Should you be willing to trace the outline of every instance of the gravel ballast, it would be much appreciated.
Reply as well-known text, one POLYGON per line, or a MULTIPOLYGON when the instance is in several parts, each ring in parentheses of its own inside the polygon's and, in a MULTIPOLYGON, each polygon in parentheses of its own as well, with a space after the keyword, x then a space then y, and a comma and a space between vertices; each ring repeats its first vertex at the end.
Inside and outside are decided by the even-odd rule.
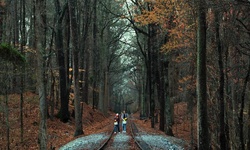
POLYGON ((112 144, 110 146, 106 147, 106 149, 113 150, 121 149, 122 150, 129 150, 130 148, 129 142, 132 137, 130 136, 125 133, 118 133, 113 135, 114 137, 112 144))
POLYGON ((103 133, 99 133, 101 134, 94 134, 87 136, 78 138, 68 143, 60 148, 58 149, 61 150, 80 150, 78 149, 90 150, 95 149, 99 147, 101 142, 109 138, 107 134, 103 133))
POLYGON ((153 150, 183 150, 185 149, 181 147, 173 144, 168 140, 166 136, 158 135, 153 135, 146 134, 142 135, 137 135, 135 138, 140 141, 141 140, 142 140, 148 144, 153 150))

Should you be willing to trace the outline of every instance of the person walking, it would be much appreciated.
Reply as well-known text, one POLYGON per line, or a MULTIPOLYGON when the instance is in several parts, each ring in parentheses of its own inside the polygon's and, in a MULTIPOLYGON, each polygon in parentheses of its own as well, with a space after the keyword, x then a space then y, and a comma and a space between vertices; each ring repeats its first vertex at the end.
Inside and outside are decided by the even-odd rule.
POLYGON ((120 123, 120 118, 118 113, 117 113, 114 118, 114 133, 116 134, 118 131, 120 134, 119 121, 120 123))
POLYGON ((126 127, 128 116, 128 115, 125 111, 125 110, 121 113, 122 127, 122 132, 126 132, 126 127))

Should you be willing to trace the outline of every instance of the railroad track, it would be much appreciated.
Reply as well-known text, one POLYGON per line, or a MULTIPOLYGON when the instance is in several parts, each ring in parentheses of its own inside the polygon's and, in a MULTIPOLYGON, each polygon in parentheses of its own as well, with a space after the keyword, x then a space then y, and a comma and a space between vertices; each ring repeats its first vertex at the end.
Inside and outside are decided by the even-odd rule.
POLYGON ((136 138, 137 133, 138 135, 138 130, 135 124, 132 119, 129 119, 128 123, 127 124, 127 131, 125 134, 124 132, 113 134, 115 133, 111 132, 108 139, 104 141, 98 149, 98 150, 113 149, 118 149, 131 150, 129 149, 138 150, 146 150, 151 149, 143 140, 136 138))
POLYGON ((113 131, 113 126, 111 123, 110 125, 105 127, 105 131, 104 132, 100 132, 86 136, 81 137, 74 140, 66 144, 59 148, 59 150, 113 150, 117 149, 128 150, 148 150, 152 149, 157 150, 184 150, 184 144, 182 140, 175 139, 155 134, 151 134, 146 132, 139 132, 134 121, 132 117, 128 119, 127 126, 127 132, 125 133, 118 133, 114 134, 113 131), (181 146, 179 145, 183 145, 183 147, 181 146), (173 143, 170 142, 172 141, 173 143))

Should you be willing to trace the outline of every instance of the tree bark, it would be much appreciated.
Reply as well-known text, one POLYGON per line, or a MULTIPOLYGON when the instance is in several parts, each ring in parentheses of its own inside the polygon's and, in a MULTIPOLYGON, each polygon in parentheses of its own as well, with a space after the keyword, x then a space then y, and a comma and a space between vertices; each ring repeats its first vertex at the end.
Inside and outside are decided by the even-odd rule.
POLYGON ((57 56, 59 67, 59 81, 61 105, 60 112, 60 121, 64 122, 64 123, 68 122, 69 118, 70 118, 69 114, 69 110, 68 106, 69 102, 69 96, 67 90, 66 70, 65 67, 65 57, 63 45, 62 23, 66 6, 62 9, 61 8, 59 0, 54 0, 54 2, 56 13, 56 20, 57 18, 56 24, 56 28, 55 45, 57 52, 57 56))
MULTIPOLYGON (((22 68, 22 72, 20 82, 21 85, 20 89, 21 87, 20 102, 20 126, 21 132, 20 130, 21 139, 21 143, 23 143, 24 136, 23 131, 24 127, 23 120, 23 105, 24 99, 23 94, 25 87, 24 83, 25 75, 25 64, 21 66, 22 68)), ((21 26, 22 27, 21 30, 21 54, 24 55, 24 48, 23 48, 26 44, 26 38, 25 40, 26 36, 25 32, 26 27, 25 25, 26 9, 25 5, 26 1, 24 0, 22 0, 20 3, 22 9, 20 9, 20 13, 22 17, 21 26)))
POLYGON ((89 67, 90 63, 89 60, 90 62, 89 56, 90 58, 89 51, 90 50, 86 49, 86 54, 85 52, 86 58, 86 65, 85 74, 84 83, 85 81, 83 92, 84 92, 83 94, 84 99, 85 97, 84 101, 87 103, 85 104, 89 104, 89 98, 88 100, 89 96, 89 69, 90 71, 89 67))
POLYGON ((163 63, 161 59, 162 58, 159 53, 158 51, 158 59, 159 57, 161 58, 157 60, 158 65, 157 66, 156 76, 157 90, 158 96, 158 100, 160 104, 160 118, 159 129, 162 131, 164 131, 165 121, 165 89, 164 85, 165 81, 164 83, 165 78, 164 73, 164 69, 168 69, 166 68, 164 68, 163 63))
POLYGON ((240 134, 239 132, 240 141, 241 149, 244 150, 245 148, 244 133, 244 114, 243 114, 245 103, 245 97, 247 88, 248 80, 249 82, 250 70, 250 57, 249 55, 248 68, 247 73, 244 81, 243 88, 241 96, 241 100, 239 112, 239 118, 238 116, 239 124, 240 129, 239 127, 240 134))
POLYGON ((105 71, 104 80, 104 105, 103 103, 104 107, 103 105, 104 109, 104 115, 107 116, 108 116, 108 110, 109 104, 108 106, 109 102, 109 75, 108 71, 105 71))
POLYGON ((222 50, 220 34, 220 27, 219 14, 216 9, 215 12, 215 22, 216 40, 217 50, 218 54, 219 74, 219 92, 218 99, 220 110, 219 114, 220 128, 219 138, 220 142, 220 148, 224 150, 224 149, 228 149, 226 140, 225 129, 225 116, 224 99, 224 84, 225 86, 224 79, 224 70, 223 63, 222 50))
POLYGON ((46 97, 46 89, 45 70, 45 62, 44 58, 45 54, 46 32, 46 7, 46 0, 40 0, 42 1, 37 1, 37 7, 36 14, 37 18, 36 19, 38 31, 37 34, 38 34, 37 39, 37 60, 38 64, 37 71, 37 76, 39 95, 40 117, 39 134, 39 149, 44 150, 48 149, 47 148, 47 116, 46 97))
POLYGON ((2 41, 3 37, 3 21, 5 13, 5 7, 3 6, 5 6, 4 2, 6 1, 4 0, 0 0, 0 43, 4 42, 2 41))
POLYGON ((65 64, 66 80, 66 86, 67 90, 66 91, 69 99, 69 97, 72 81, 72 72, 70 72, 70 67, 72 67, 72 63, 71 59, 72 59, 70 51, 70 26, 69 11, 67 8, 65 11, 64 25, 65 23, 63 32, 64 38, 63 45, 65 52, 64 57, 65 55, 65 64), (71 74, 71 79, 70 77, 71 74))
POLYGON ((91 23, 91 5, 91 1, 89 0, 85 0, 84 5, 83 11, 84 11, 83 17, 84 17, 82 28, 82 40, 81 40, 83 52, 83 59, 85 63, 84 81, 83 94, 83 100, 87 105, 89 102, 88 98, 89 96, 89 67, 90 63, 89 47, 86 47, 87 43, 88 36, 90 32, 89 31, 91 23))
POLYGON ((148 25, 148 31, 149 35, 148 40, 148 58, 147 73, 148 89, 148 95, 150 106, 150 110, 151 124, 151 128, 154 128, 155 124, 154 119, 155 108, 154 93, 153 75, 154 69, 153 67, 157 67, 155 66, 151 66, 153 65, 152 61, 153 53, 153 40, 154 32, 153 25, 148 25))
POLYGON ((9 116, 9 112, 8 99, 9 101, 8 92, 6 88, 5 95, 5 115, 6 121, 5 119, 6 126, 6 130, 7 144, 7 150, 10 150, 10 129, 9 116))
POLYGON ((75 131, 74 136, 78 136, 85 133, 83 133, 82 124, 82 112, 80 103, 80 99, 79 82, 79 67, 78 69, 79 63, 78 65, 79 60, 78 56, 79 52, 79 44, 78 39, 79 39, 77 31, 78 27, 77 28, 76 11, 76 1, 74 0, 69 0, 68 2, 69 6, 70 22, 72 42, 73 50, 72 49, 73 57, 73 73, 74 91, 74 99, 75 117, 75 131))
POLYGON ((100 57, 97 45, 98 45, 97 38, 97 0, 94 0, 93 5, 93 79, 92 77, 93 85, 93 108, 97 108, 98 107, 99 95, 99 86, 98 88, 99 80, 99 72, 98 68, 99 62, 100 57))
POLYGON ((168 62, 164 62, 164 68, 165 82, 164 80, 165 85, 164 89, 166 90, 165 97, 166 97, 165 99, 165 103, 164 108, 165 106, 165 110, 166 118, 165 116, 166 121, 165 124, 166 122, 165 132, 166 134, 171 136, 175 135, 173 133, 172 127, 173 123, 173 112, 171 107, 173 107, 173 105, 170 96, 169 89, 170 91, 169 86, 170 88, 169 83, 169 77, 168 73, 169 67, 169 62, 167 61, 168 62))
POLYGON ((204 150, 208 150, 209 148, 209 139, 208 130, 207 109, 207 101, 206 90, 207 92, 206 83, 206 8, 204 7, 205 3, 206 5, 205 0, 199 0, 197 1, 198 9, 198 19, 197 40, 197 101, 198 99, 197 106, 197 115, 198 119, 197 124, 197 130, 198 136, 197 134, 198 140, 197 138, 198 145, 198 149, 204 150))
MULTIPOLYGON (((247 139, 248 139, 246 143, 246 149, 250 149, 250 124, 248 124, 247 127, 247 131, 248 135, 247 133, 247 139)), ((250 119, 250 102, 248 102, 248 117, 247 115, 249 121, 250 119)), ((248 94, 248 99, 250 99, 250 94, 248 94)), ((250 86, 248 86, 248 90, 249 88, 250 86)))

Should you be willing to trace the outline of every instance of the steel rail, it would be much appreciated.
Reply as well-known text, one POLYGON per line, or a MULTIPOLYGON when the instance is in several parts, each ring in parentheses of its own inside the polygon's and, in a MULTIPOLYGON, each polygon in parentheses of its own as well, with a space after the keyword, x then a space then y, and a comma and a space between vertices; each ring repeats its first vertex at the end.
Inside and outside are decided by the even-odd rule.
MULTIPOLYGON (((140 150, 148 150, 149 147, 148 146, 145 142, 141 141, 138 141, 135 137, 135 136, 138 132, 138 130, 136 126, 132 120, 130 120, 129 119, 128 124, 130 124, 130 129, 132 137, 132 139, 133 139, 140 150)), ((101 150, 105 149, 105 145, 106 147, 112 138, 114 132, 112 131, 110 135, 109 134, 109 138, 106 139, 108 140, 105 140, 97 150, 101 150)))
POLYGON ((131 130, 132 136, 138 147, 142 150, 148 150, 152 149, 146 142, 141 139, 142 140, 138 140, 138 138, 136 138, 136 134, 139 134, 139 132, 137 128, 137 127, 133 121, 130 125, 131 126, 131 130))
POLYGON ((106 139, 97 150, 103 150, 104 148, 108 143, 112 137, 113 133, 112 131, 109 135, 109 138, 106 139))

